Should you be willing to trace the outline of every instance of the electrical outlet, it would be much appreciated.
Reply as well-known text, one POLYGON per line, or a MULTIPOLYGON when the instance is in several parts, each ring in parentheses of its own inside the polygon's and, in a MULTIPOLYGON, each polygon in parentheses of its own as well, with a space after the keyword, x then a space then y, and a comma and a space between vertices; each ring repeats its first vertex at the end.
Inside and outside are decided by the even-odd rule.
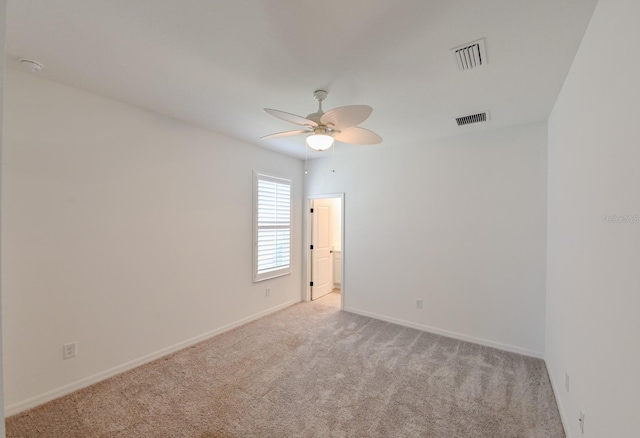
POLYGON ((585 416, 583 412, 581 411, 580 410, 579 422, 579 426, 582 434, 584 434, 584 430, 585 416))
POLYGON ((63 359, 69 359, 76 356, 76 344, 75 342, 63 345, 63 359))
POLYGON ((265 296, 268 297, 270 296, 271 290, 270 288, 266 288, 265 291, 265 296))
POLYGON ((569 392, 570 384, 570 378, 568 374, 568 372, 565 376, 565 383, 566 391, 569 392))
POLYGON ((417 299, 416 302, 416 308, 421 309, 423 308, 423 300, 421 299, 417 299))

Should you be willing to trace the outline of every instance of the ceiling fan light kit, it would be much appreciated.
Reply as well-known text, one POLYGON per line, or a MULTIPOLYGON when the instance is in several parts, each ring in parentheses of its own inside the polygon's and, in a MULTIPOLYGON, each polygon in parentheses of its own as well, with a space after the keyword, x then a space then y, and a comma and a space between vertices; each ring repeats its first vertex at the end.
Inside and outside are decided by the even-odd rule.
POLYGON ((334 143, 334 138, 326 133, 316 133, 307 137, 306 144, 312 149, 319 151, 323 151, 328 149, 332 147, 334 143))
POLYGON ((353 105, 336 108, 325 113, 322 108, 322 103, 329 94, 324 90, 316 90, 313 94, 319 105, 318 111, 305 117, 277 110, 267 108, 263 109, 271 115, 282 120, 304 127, 304 129, 282 132, 265 136, 260 139, 269 139, 308 134, 305 144, 310 148, 317 151, 324 151, 330 149, 334 144, 335 140, 351 144, 377 144, 382 142, 382 137, 366 129, 355 126, 367 120, 373 109, 365 105, 353 105))

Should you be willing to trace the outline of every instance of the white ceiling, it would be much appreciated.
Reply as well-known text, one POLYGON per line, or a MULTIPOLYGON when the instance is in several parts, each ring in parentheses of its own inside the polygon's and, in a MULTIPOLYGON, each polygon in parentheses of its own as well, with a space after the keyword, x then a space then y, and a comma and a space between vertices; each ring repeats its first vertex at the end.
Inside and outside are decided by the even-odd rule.
POLYGON ((372 115, 362 126, 379 133, 387 146, 547 119, 598 0, 150 0, 8 0, 7 33, 8 67, 17 67, 20 56, 36 60, 46 67, 39 75, 227 134, 231 137, 297 157, 304 157, 303 137, 260 141, 262 135, 296 128, 267 114, 261 108, 269 107, 305 116, 318 108, 311 92, 320 88, 330 92, 323 109, 352 104, 367 104, 375 108, 372 115), (456 70, 450 48, 485 37, 488 65, 465 73, 456 70), (452 117, 489 109, 491 121, 458 128, 452 117))

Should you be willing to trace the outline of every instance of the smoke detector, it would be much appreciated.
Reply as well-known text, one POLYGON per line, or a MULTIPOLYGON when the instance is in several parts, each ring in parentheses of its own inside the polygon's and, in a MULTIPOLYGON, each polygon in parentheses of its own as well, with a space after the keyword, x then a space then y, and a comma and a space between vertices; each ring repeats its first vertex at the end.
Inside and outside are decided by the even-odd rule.
POLYGON ((464 71, 473 69, 484 65, 488 63, 484 39, 479 40, 462 45, 451 50, 455 60, 456 66, 459 71, 464 71))
POLYGON ((40 72, 43 69, 44 65, 36 61, 23 58, 22 57, 19 61, 21 66, 26 69, 34 73, 40 72))

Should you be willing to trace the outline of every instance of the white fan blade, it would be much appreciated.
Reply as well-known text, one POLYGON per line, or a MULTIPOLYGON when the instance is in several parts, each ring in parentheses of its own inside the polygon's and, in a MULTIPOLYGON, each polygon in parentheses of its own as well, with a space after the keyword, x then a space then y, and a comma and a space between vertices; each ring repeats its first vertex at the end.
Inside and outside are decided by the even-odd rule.
POLYGON ((297 135, 309 133, 311 131, 303 130, 298 130, 294 131, 289 131, 277 133, 272 134, 264 136, 260 138, 261 140, 279 138, 297 135))
POLYGON ((350 127, 339 132, 334 132, 332 135, 334 139, 345 143, 365 145, 382 143, 382 138, 377 134, 364 128, 358 127, 350 127))
POLYGON ((365 105, 351 105, 333 109, 321 116, 321 123, 325 125, 332 124, 336 130, 340 130, 352 127, 365 121, 369 117, 372 112, 372 107, 365 105))
POLYGON ((295 124, 305 126, 317 127, 319 125, 313 121, 297 115, 273 109, 265 108, 264 110, 271 115, 282 120, 295 124))

